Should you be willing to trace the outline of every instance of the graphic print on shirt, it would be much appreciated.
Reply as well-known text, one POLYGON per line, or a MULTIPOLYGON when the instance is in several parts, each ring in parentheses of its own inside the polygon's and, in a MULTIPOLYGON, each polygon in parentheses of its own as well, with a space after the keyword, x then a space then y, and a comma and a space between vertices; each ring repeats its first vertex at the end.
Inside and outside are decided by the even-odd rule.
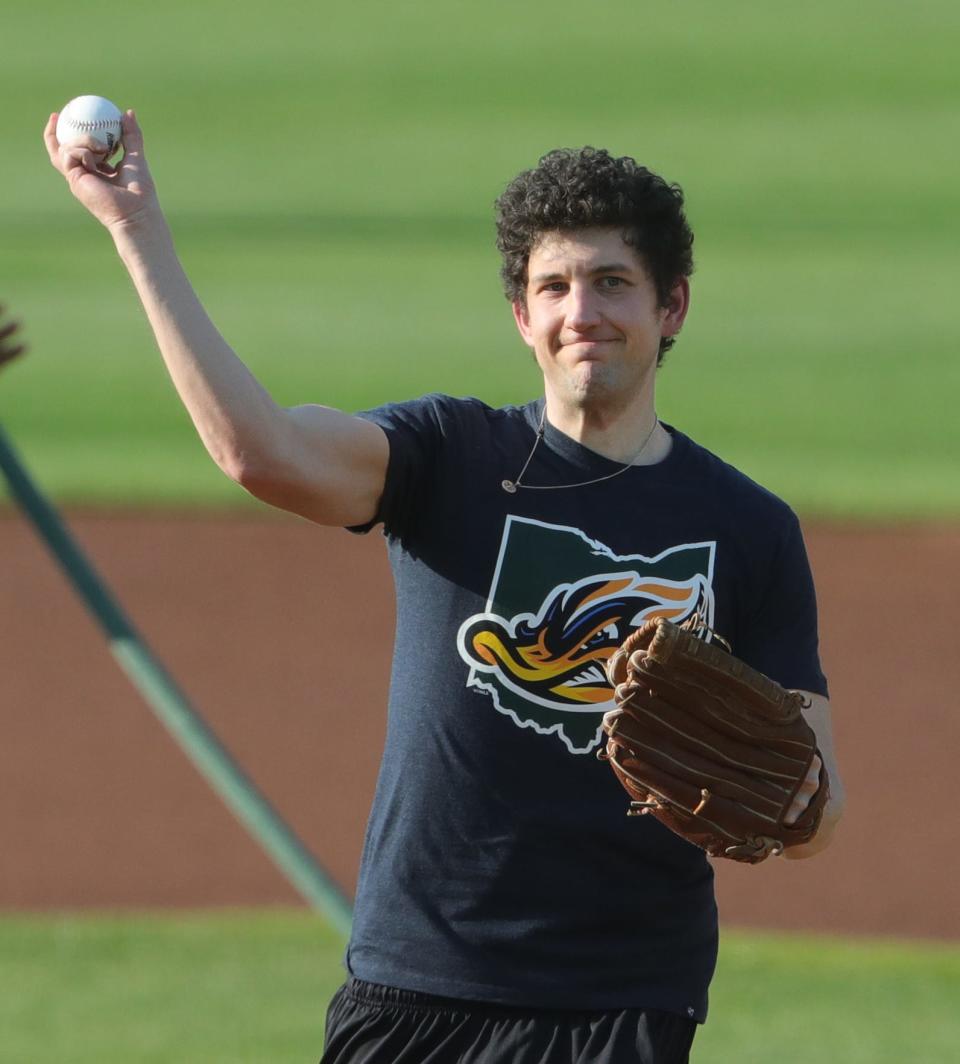
POLYGON ((588 753, 600 744, 602 715, 615 704, 603 667, 628 634, 649 618, 664 617, 679 623, 697 612, 709 629, 714 617, 713 580, 716 542, 674 545, 653 557, 616 554, 578 529, 509 515, 506 520, 497 564, 484 612, 466 619, 456 636, 459 654, 470 667, 467 685, 489 694, 496 709, 513 719, 518 726, 558 737, 572 754, 588 753))

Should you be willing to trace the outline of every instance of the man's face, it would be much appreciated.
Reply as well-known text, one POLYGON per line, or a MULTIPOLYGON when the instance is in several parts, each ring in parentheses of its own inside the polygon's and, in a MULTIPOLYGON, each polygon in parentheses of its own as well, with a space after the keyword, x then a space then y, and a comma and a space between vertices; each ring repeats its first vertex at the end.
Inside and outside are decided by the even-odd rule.
POLYGON ((636 251, 624 242, 619 229, 599 228, 578 231, 546 233, 529 254, 526 305, 513 303, 514 316, 523 339, 530 346, 543 373, 547 394, 566 408, 608 407, 614 410, 626 406, 648 389, 651 397, 660 339, 678 332, 687 309, 689 290, 686 280, 681 278, 672 292, 670 307, 659 307, 656 289, 636 251))

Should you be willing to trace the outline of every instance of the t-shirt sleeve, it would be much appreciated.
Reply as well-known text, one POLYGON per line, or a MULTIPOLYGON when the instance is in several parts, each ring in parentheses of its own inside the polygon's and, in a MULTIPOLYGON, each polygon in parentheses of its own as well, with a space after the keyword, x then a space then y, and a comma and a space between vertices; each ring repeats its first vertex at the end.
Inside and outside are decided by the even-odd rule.
POLYGON ((423 510, 423 502, 437 476, 438 456, 443 442, 446 417, 445 396, 429 395, 419 399, 385 405, 361 412, 356 415, 379 425, 387 435, 389 446, 389 457, 383 492, 374 518, 366 524, 349 527, 349 531, 364 534, 382 521, 387 535, 403 538, 410 530, 423 510))
POLYGON ((791 511, 772 558, 772 563, 766 576, 759 584, 752 604, 746 604, 737 652, 738 656, 787 688, 804 690, 828 696, 828 685, 820 665, 816 594, 811 570, 799 522, 791 511))

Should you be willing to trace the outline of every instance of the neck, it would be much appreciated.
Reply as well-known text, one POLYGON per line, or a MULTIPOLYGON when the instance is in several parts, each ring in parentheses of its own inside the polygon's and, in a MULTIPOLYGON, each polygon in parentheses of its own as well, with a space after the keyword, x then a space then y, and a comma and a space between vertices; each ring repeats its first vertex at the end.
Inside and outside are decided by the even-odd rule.
POLYGON ((578 405, 562 404, 548 391, 546 397, 546 418, 552 426, 589 449, 613 461, 624 463, 652 464, 661 461, 669 450, 671 442, 669 434, 658 423, 652 395, 643 397, 643 401, 624 405, 621 409, 612 409, 610 405, 578 405))

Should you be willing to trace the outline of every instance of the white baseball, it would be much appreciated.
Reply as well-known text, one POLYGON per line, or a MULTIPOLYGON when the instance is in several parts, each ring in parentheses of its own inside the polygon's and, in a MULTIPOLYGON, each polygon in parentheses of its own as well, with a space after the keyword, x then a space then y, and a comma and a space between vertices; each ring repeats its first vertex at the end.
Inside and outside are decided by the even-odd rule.
POLYGON ((100 96, 84 95, 75 98, 65 105, 58 117, 56 132, 58 143, 62 146, 68 146, 85 138, 91 138, 102 147, 108 158, 116 152, 122 143, 121 112, 112 102, 100 96))

